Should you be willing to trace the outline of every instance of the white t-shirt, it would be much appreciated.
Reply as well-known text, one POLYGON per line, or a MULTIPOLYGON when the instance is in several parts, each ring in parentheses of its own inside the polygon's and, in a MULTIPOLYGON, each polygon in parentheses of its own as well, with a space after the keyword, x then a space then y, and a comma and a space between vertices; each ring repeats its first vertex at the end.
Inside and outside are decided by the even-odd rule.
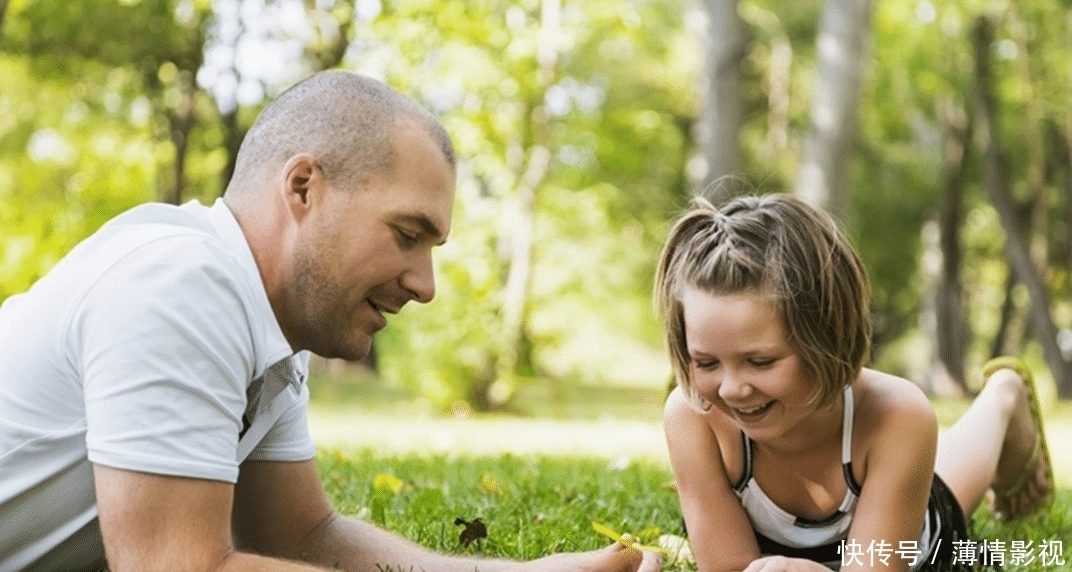
POLYGON ((315 454, 305 417, 307 353, 293 354, 274 316, 252 254, 236 220, 220 199, 210 208, 194 202, 179 207, 157 204, 139 206, 117 217, 80 244, 25 293, 8 298, 0 308, 0 572, 19 570, 76 570, 103 564, 91 463, 150 473, 235 482, 243 460, 301 461, 315 454))

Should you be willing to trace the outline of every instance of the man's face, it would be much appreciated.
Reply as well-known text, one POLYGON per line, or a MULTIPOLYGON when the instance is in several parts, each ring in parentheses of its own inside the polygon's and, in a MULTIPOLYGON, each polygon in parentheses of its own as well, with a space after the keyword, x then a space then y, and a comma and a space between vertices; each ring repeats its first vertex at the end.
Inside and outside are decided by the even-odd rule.
POLYGON ((311 205, 306 218, 300 222, 294 241, 292 273, 289 277, 288 305, 294 349, 305 349, 322 356, 358 360, 369 353, 372 336, 386 325, 385 313, 397 313, 410 299, 427 304, 435 295, 431 250, 446 239, 451 222, 455 173, 437 145, 423 127, 408 122, 398 124, 391 139, 395 154, 392 168, 372 176, 361 189, 356 181, 329 181, 318 203, 311 205))

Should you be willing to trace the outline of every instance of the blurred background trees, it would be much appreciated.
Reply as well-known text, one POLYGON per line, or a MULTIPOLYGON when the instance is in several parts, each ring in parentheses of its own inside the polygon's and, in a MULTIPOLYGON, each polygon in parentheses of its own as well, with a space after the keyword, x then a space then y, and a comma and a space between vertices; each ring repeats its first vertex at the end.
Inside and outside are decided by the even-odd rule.
POLYGON ((1039 365, 1047 363, 1062 397, 1072 396, 1067 360, 1072 352, 1072 56, 1068 5, 1057 0, 1009 1, 717 0, 103 0, 94 2, 0 1, 0 299, 25 290, 73 245, 120 211, 147 200, 210 202, 222 192, 243 134, 267 100, 314 70, 340 67, 377 77, 418 100, 441 117, 462 156, 452 240, 437 253, 438 297, 429 307, 410 307, 376 339, 378 374, 442 407, 503 408, 529 383, 664 385, 669 374, 650 297, 653 265, 669 223, 691 194, 729 192, 724 174, 756 191, 796 191, 839 216, 858 245, 874 283, 876 365, 911 378, 935 393, 960 393, 976 387, 978 365, 993 353, 1023 353, 1039 365))

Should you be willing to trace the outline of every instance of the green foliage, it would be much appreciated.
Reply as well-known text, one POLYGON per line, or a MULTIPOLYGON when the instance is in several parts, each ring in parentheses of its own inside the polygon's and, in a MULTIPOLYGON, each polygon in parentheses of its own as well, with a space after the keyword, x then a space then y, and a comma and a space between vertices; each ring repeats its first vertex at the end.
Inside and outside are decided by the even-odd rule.
MULTIPOLYGON (((80 3, 29 1, 12 3, 4 21, 4 34, 0 41, 0 110, 0 210, 0 300, 26 289, 78 242, 113 216, 135 205, 169 195, 175 180, 176 149, 172 135, 182 96, 182 82, 189 86, 202 58, 203 42, 202 30, 209 8, 207 1, 175 2, 168 0, 80 3), (116 35, 114 27, 122 21, 125 32, 116 35)), ((190 131, 185 173, 187 184, 197 190, 185 196, 211 199, 219 194, 220 142, 213 128, 195 128, 190 131)), ((195 93, 195 115, 215 117, 215 107, 204 93, 195 93)))
POLYGON ((516 226, 517 191, 527 165, 539 145, 553 153, 552 165, 535 193, 532 268, 525 311, 523 343, 528 348, 516 374, 522 378, 569 375, 597 381, 606 377, 599 365, 620 359, 614 348, 658 344, 658 327, 648 303, 652 270, 665 217, 684 194, 683 170, 691 103, 691 58, 678 16, 670 2, 649 2, 623 8, 620 2, 564 3, 557 65, 552 79, 541 75, 537 54, 540 33, 539 6, 504 2, 466 3, 466 10, 423 2, 392 2, 360 37, 367 47, 355 64, 360 69, 382 65, 388 82, 406 92, 415 93, 442 117, 466 163, 461 172, 452 241, 439 253, 437 303, 394 322, 381 340, 383 372, 446 408, 459 399, 481 406, 480 394, 496 378, 497 342, 509 335, 503 322, 504 288, 511 263, 507 256, 516 226), (610 343, 585 344, 590 356, 561 351, 595 337, 610 343))
MULTIPOLYGON (((668 224, 689 194, 685 176, 700 66, 690 9, 677 0, 563 0, 553 63, 541 63, 541 3, 535 0, 384 1, 376 14, 350 0, 293 4, 306 18, 267 27, 262 40, 297 46, 274 80, 228 72, 270 94, 316 68, 338 65, 382 78, 440 115, 462 157, 452 241, 437 254, 438 301, 425 309, 409 310, 378 339, 383 374, 445 409, 463 399, 479 407, 495 381, 512 333, 504 320, 510 247, 517 234, 524 173, 542 148, 551 154, 550 166, 535 188, 532 210, 533 246, 518 358, 507 376, 515 384, 538 379, 587 383, 618 381, 661 386, 667 373, 659 325, 649 303, 654 263, 668 224)), ((218 197, 236 144, 261 104, 254 98, 230 107, 215 99, 211 81, 196 82, 216 53, 240 50, 225 30, 227 5, 240 12, 246 1, 212 3, 205 0, 105 0, 90 3, 17 0, 8 3, 0 49, 0 299, 26 289, 79 240, 123 209, 148 200, 169 200, 178 181, 179 142, 185 145, 183 199, 218 197), (190 129, 179 138, 187 103, 190 129)), ((1072 328, 1072 251, 1066 193, 1072 173, 1072 60, 1065 2, 891 0, 875 4, 871 60, 863 88, 850 209, 845 221, 872 277, 879 351, 915 338, 929 282, 921 270, 921 227, 936 216, 943 183, 944 108, 971 112, 973 60, 969 34, 974 18, 987 14, 998 25, 994 53, 1002 138, 1017 199, 1026 206, 1037 182, 1043 207, 1034 223, 1035 250, 1044 261, 1058 328, 1072 328)), ((742 0, 739 7, 753 38, 743 63, 745 122, 741 135, 744 175, 760 191, 791 190, 810 115, 821 1, 742 0), (790 48, 784 124, 774 123, 773 56, 783 41, 790 48)), ((1006 285, 1002 231, 983 190, 977 140, 965 170, 964 295, 973 359, 989 351, 1006 285)), ((880 357, 879 361, 904 374, 917 365, 880 357)), ((267 2, 265 13, 286 8, 286 2, 267 2)), ((1019 317, 1015 339, 1030 336, 1019 317)), ((254 34, 251 21, 235 22, 239 30, 254 34)), ((1027 304, 1014 292, 1017 317, 1027 304)))
POLYGON ((152 198, 156 159, 153 146, 144 141, 148 126, 140 110, 139 95, 131 77, 121 71, 91 64, 80 66, 81 76, 77 82, 62 78, 38 79, 27 61, 0 55, 0 75, 6 84, 0 95, 0 210, 0 300, 29 287, 82 238, 121 211, 152 198))
MULTIPOLYGON (((1021 204, 1030 200, 1032 152, 1044 158, 1043 188, 1046 220, 1036 218, 1032 228, 1046 238, 1036 251, 1046 253, 1047 276, 1055 302, 1053 310, 1059 328, 1072 326, 1069 280, 1070 246, 1067 208, 1070 155, 1068 142, 1072 115, 1067 3, 1050 1, 1021 4, 1011 2, 898 0, 873 4, 871 64, 866 71, 859 111, 859 127, 851 177, 853 192, 845 222, 872 279, 878 352, 919 331, 917 319, 929 294, 929 284, 920 269, 923 223, 936 218, 947 175, 943 164, 947 131, 943 110, 952 108, 972 117, 972 94, 975 84, 970 33, 975 17, 986 16, 997 22, 999 32, 993 47, 1003 145, 1009 156, 1009 176, 1021 204)), ((813 91, 816 33, 823 2, 785 3, 745 0, 739 10, 751 29, 753 44, 745 62, 747 119, 741 137, 748 176, 762 191, 791 189, 802 143, 810 124, 810 98, 813 91), (773 46, 781 37, 790 43, 793 59, 789 77, 788 140, 783 150, 774 154, 769 146, 771 91, 769 81, 773 46)), ((979 135, 970 146, 964 177, 964 306, 973 333, 972 356, 987 354, 1004 294, 1005 266, 1002 231, 984 189, 979 135)), ((906 374, 921 363, 894 363, 879 356, 879 360, 906 374)), ((1027 308, 1017 304, 1018 316, 1027 308)))

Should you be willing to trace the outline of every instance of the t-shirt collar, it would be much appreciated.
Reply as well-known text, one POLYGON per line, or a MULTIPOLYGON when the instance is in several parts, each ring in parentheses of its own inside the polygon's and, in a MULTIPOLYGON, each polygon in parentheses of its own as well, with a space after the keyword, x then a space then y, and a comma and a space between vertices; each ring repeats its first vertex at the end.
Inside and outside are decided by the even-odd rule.
MULTIPOLYGON (((233 214, 221 198, 217 198, 215 202, 208 210, 208 218, 220 239, 234 252, 244 272, 253 285, 254 297, 258 312, 264 317, 266 348, 266 358, 265 366, 271 366, 295 353, 285 337, 269 302, 262 278, 245 235, 233 214)), ((295 375, 292 382, 299 383, 305 379, 303 375, 295 375)), ((298 360, 295 365, 306 362, 306 358, 298 360)))

